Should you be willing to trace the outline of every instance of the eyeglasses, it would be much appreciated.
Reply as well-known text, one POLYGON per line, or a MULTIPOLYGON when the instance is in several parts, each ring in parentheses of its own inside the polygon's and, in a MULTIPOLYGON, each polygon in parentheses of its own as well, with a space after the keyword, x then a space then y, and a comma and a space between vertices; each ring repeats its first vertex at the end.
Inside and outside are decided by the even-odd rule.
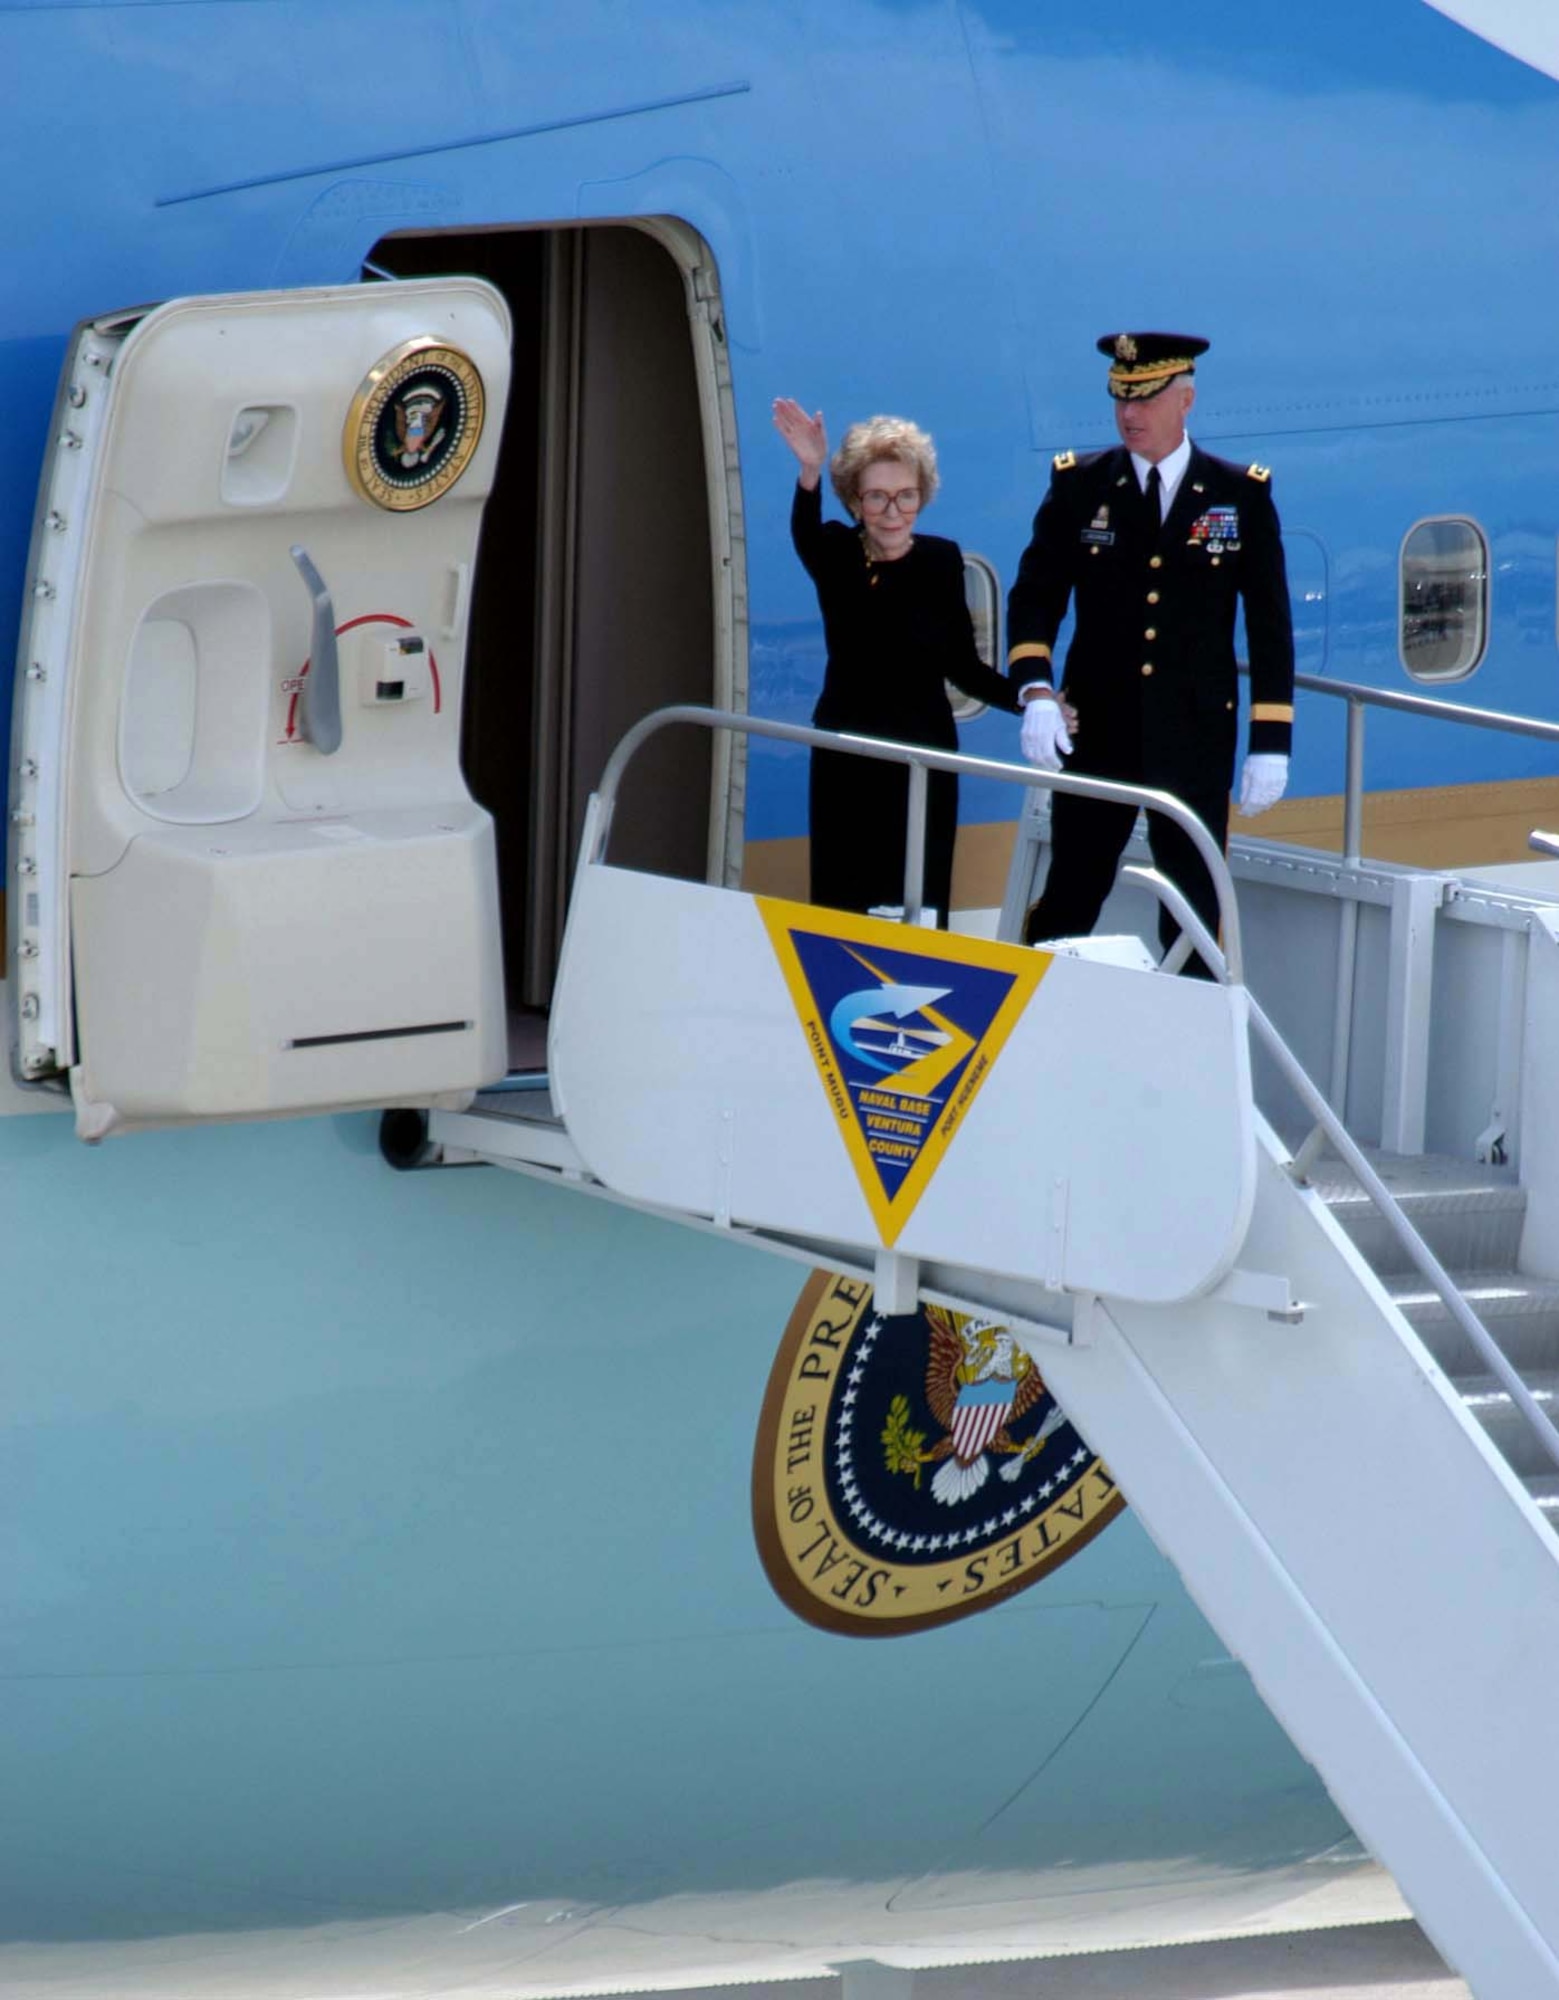
POLYGON ((906 488, 895 492, 875 488, 865 490, 859 495, 860 503, 864 510, 871 512, 885 512, 891 505, 904 515, 916 513, 921 505, 921 495, 918 488, 906 488))

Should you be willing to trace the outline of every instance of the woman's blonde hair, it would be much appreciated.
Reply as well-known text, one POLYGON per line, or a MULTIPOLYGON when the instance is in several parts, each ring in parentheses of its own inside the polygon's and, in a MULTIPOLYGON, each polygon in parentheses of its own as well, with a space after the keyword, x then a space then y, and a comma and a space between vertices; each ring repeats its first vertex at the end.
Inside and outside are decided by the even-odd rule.
POLYGON ((931 435, 907 419, 878 415, 849 427, 829 466, 833 488, 840 501, 853 514, 858 513, 859 482, 866 465, 885 460, 903 464, 916 478, 922 506, 929 504, 940 484, 935 447, 931 435))

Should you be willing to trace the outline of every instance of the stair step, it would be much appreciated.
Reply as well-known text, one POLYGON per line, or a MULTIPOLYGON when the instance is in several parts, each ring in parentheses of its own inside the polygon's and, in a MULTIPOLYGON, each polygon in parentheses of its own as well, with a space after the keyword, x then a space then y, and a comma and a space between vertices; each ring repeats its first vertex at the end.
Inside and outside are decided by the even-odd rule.
POLYGON ((1555 1528, 1559 1531, 1559 1472, 1551 1472, 1527 1477, 1523 1482, 1538 1508, 1555 1528))
MULTIPOLYGON (((1515 1266, 1525 1208, 1525 1194, 1510 1168, 1491 1167, 1440 1155, 1406 1156, 1365 1149, 1371 1165, 1442 1264, 1450 1268, 1492 1271, 1515 1266)), ((1414 1270, 1411 1260, 1348 1166, 1328 1155, 1311 1170, 1310 1182, 1376 1271, 1384 1276, 1414 1270)))
MULTIPOLYGON (((1482 1372, 1453 1377, 1455 1388, 1517 1475, 1527 1482, 1557 1474, 1553 1463, 1538 1441, 1526 1419, 1496 1377, 1482 1372)), ((1542 1369, 1522 1376, 1535 1401, 1552 1418, 1559 1414, 1559 1371, 1542 1369)))
MULTIPOLYGON (((1367 1159, 1545 1412, 1559 1421, 1559 1280, 1528 1276, 1515 1268, 1527 1202, 1513 1171, 1439 1155, 1407 1156, 1366 1149, 1367 1159)), ((1385 1284, 1387 1290, 1549 1522, 1559 1531, 1559 1470, 1498 1378, 1484 1369, 1476 1349, 1397 1239, 1352 1171, 1340 1159, 1327 1155, 1311 1170, 1310 1182, 1385 1284)))
MULTIPOLYGON (((1511 1270, 1453 1270, 1453 1281, 1514 1366, 1522 1371, 1559 1370, 1559 1281, 1534 1277, 1511 1270)), ((1452 1376, 1477 1365, 1476 1353, 1438 1295, 1416 1270, 1392 1274, 1385 1280, 1388 1290, 1437 1361, 1452 1376)))

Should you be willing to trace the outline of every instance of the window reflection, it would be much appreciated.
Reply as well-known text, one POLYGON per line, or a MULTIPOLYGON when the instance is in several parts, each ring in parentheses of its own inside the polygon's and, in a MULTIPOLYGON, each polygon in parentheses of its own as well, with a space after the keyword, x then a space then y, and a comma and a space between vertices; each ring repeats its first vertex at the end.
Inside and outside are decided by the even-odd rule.
MULTIPOLYGON (((993 566, 982 557, 965 553, 963 566, 965 594, 972 621, 976 648, 986 666, 997 667, 999 646, 999 612, 1000 596, 997 576, 993 566)), ((947 693, 955 719, 961 722, 970 720, 985 712, 986 705, 947 682, 947 693)))
POLYGON ((1403 665, 1411 676, 1421 681, 1443 681, 1466 677, 1477 667, 1486 645, 1489 565, 1487 543, 1475 523, 1464 518, 1444 517, 1417 523, 1404 540, 1400 562, 1399 646, 1403 665))

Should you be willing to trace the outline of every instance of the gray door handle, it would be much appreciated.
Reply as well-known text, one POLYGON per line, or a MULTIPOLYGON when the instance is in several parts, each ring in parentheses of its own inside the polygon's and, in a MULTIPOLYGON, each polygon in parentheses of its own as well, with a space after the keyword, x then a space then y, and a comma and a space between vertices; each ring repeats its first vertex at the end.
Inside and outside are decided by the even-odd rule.
POLYGON ((301 734, 325 756, 338 751, 343 737, 334 606, 330 592, 304 546, 293 545, 289 552, 312 599, 313 613, 309 671, 303 679, 300 703, 301 734))

